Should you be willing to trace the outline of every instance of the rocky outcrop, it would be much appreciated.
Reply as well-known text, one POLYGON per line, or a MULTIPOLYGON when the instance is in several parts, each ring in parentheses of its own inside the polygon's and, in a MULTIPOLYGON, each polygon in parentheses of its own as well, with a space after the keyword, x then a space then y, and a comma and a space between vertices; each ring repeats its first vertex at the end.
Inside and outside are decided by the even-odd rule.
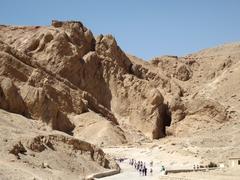
MULTIPOLYGON (((106 155, 101 149, 96 147, 96 146, 84 141, 61 135, 47 135, 49 136, 39 135, 41 136, 37 136, 32 139, 26 141, 25 143, 25 147, 21 144, 17 144, 13 146, 16 147, 21 147, 18 153, 22 153, 22 150, 25 154, 27 151, 27 149, 31 150, 31 151, 40 153, 44 151, 45 150, 50 149, 54 151, 56 150, 57 151, 60 145, 60 144, 64 144, 65 146, 69 146, 69 149, 71 149, 74 151, 78 151, 81 153, 80 154, 89 156, 90 158, 101 166, 108 169, 119 169, 119 166, 106 155)), ((11 152, 14 150, 10 151, 11 152)))
POLYGON ((23 154, 27 152, 27 151, 21 142, 20 140, 19 142, 12 147, 13 148, 9 150, 9 153, 14 154, 17 158, 21 158, 19 156, 19 154, 23 154))
POLYGON ((84 140, 96 145, 101 146, 115 146, 115 145, 127 143, 127 141, 125 135, 125 131, 123 131, 119 125, 117 125, 110 121, 105 121, 107 120, 103 117, 93 112, 87 112, 73 117, 72 120, 74 123, 75 127, 73 133, 74 137, 84 140))
MULTIPOLYGON (((74 126, 66 115, 69 113, 73 113, 80 114, 87 111, 90 109, 105 116, 109 120, 117 124, 117 121, 113 114, 106 108, 99 103, 97 99, 90 94, 81 90, 73 85, 68 81, 53 72, 49 71, 50 69, 44 67, 33 58, 16 50, 2 42, 1 55, 1 59, 0 63, 2 64, 1 68, 1 86, 0 90, 1 94, 1 100, 0 107, 6 110, 24 115, 36 119, 40 119, 49 124, 51 124, 52 128, 69 133, 73 130, 74 126)), ((91 63, 86 66, 85 72, 96 65, 91 63)), ((90 81, 92 79, 86 79, 90 81)), ((96 87, 90 87, 93 89, 96 87)))
MULTIPOLYGON (((52 21, 52 27, 41 27, 33 29, 29 29, 30 36, 25 37, 25 41, 17 49, 23 54, 20 60, 16 55, 14 61, 20 61, 22 67, 26 69, 27 75, 21 79, 17 79, 21 96, 31 117, 35 119, 41 119, 45 122, 51 124, 52 128, 69 133, 74 129, 74 125, 70 121, 68 117, 70 113, 80 114, 89 110, 99 113, 115 124, 120 124, 115 116, 121 119, 128 118, 130 123, 135 124, 136 128, 144 132, 150 137, 157 138, 164 136, 164 106, 163 98, 160 92, 144 79, 154 78, 154 74, 148 72, 147 68, 142 68, 132 63, 125 53, 121 50, 113 36, 109 35, 101 35, 95 39, 90 31, 79 22, 73 21, 62 22, 58 21, 52 21), (148 94, 148 89, 152 89, 153 94, 148 94), (138 99, 135 104, 131 104, 134 99, 138 99)), ((17 40, 10 45, 20 44, 21 43, 17 40)), ((16 70, 23 74, 23 70, 16 70)))
MULTIPOLYGON (((113 123, 108 127, 116 126, 116 137, 125 130, 120 127, 132 126, 149 137, 157 139, 166 135, 166 126, 179 123, 188 117, 192 107, 187 104, 194 103, 189 96, 194 90, 190 85, 199 83, 203 74, 199 74, 201 65, 198 55, 192 55, 184 57, 170 56, 158 57, 149 62, 144 62, 125 54, 118 45, 114 37, 110 35, 101 35, 95 38, 91 32, 81 22, 73 21, 54 21, 50 27, 24 27, 0 26, 1 35, 0 48, 0 73, 1 85, 0 92, 1 98, 0 107, 9 111, 21 114, 35 119, 39 119, 48 124, 54 129, 60 130, 71 134, 76 127, 70 116, 78 115, 90 111, 100 114, 107 120, 113 123), (14 96, 16 100, 10 99, 14 96)), ((218 67, 223 74, 229 67, 235 65, 228 57, 228 62, 223 61, 218 67)), ((217 77, 218 73, 211 77, 212 73, 206 75, 209 81, 217 77)))
MULTIPOLYGON (((207 150, 203 154, 209 157, 213 155, 206 148, 212 148, 212 142, 217 144, 216 148, 218 152, 220 146, 224 147, 225 143, 229 143, 230 151, 238 142, 236 134, 239 134, 238 121, 240 116, 239 85, 239 61, 240 55, 239 44, 208 49, 184 57, 170 56, 157 57, 148 62, 124 53, 118 45, 114 37, 110 35, 101 35, 95 38, 91 32, 81 22, 75 21, 54 21, 50 27, 32 26, 0 26, 0 112, 2 152, 6 154, 0 158, 8 162, 19 164, 23 163, 34 172, 49 173, 52 178, 54 171, 57 178, 61 176, 60 172, 64 172, 64 177, 79 178, 94 173, 93 177, 120 172, 117 164, 95 145, 102 147, 115 146, 120 144, 149 142, 150 139, 158 139, 169 135, 178 137, 171 144, 171 138, 164 139, 159 142, 182 149, 191 144, 201 145, 207 150), (177 142, 185 135, 186 143, 177 142), (215 134, 222 141, 216 142, 215 134)), ((198 154, 195 148, 186 148, 186 153, 198 154)), ((27 177, 26 173, 25 169, 21 173, 21 177, 27 177)))
POLYGON ((180 64, 177 68, 175 73, 174 76, 175 77, 180 80, 182 81, 186 81, 190 79, 192 75, 192 73, 190 69, 184 64, 180 64))
POLYGON ((186 115, 186 111, 185 113, 186 109, 187 109, 179 96, 176 96, 172 98, 170 102, 170 108, 172 119, 174 121, 170 122, 173 124, 178 122, 184 119, 186 115))
POLYGON ((224 107, 220 103, 216 102, 216 101, 197 98, 194 102, 192 100, 188 105, 188 115, 196 115, 204 117, 205 116, 209 116, 211 120, 211 121, 215 121, 220 122, 228 121, 227 114, 224 107))
POLYGON ((123 52, 117 44, 116 40, 115 39, 112 35, 105 35, 107 36, 100 35, 100 36, 96 38, 96 45, 95 49, 97 53, 101 57, 108 58, 106 59, 114 61, 114 63, 121 67, 126 71, 124 72, 129 72, 129 67, 130 69, 131 62, 124 52, 123 52))
POLYGON ((89 156, 89 158, 97 163, 101 166, 107 169, 118 169, 119 171, 119 166, 109 157, 99 148, 87 142, 72 138, 61 135, 40 135, 28 140, 24 140, 24 142, 18 142, 17 144, 13 145, 12 149, 9 150, 9 153, 13 154, 19 158, 19 154, 27 154, 29 150, 30 151, 33 152, 40 153, 48 149, 52 150, 53 151, 59 151, 60 144, 65 144, 63 145, 68 146, 70 147, 64 149, 70 149, 73 151, 79 151, 82 156, 84 155, 89 156))
POLYGON ((0 106, 1 108, 9 111, 12 112, 24 115, 27 115, 27 112, 24 101, 23 100, 19 93, 19 90, 9 78, 0 78, 0 106))

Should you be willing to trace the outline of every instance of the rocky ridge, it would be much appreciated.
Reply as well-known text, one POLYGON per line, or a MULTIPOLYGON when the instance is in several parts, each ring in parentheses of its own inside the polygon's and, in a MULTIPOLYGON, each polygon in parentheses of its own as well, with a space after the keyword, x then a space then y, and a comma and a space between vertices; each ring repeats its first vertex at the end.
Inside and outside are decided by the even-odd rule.
MULTIPOLYGON (((182 57, 172 56, 157 57, 147 62, 123 52, 112 35, 101 35, 94 37, 91 31, 78 21, 53 21, 51 26, 0 26, 0 108, 4 110, 3 114, 9 112, 21 115, 30 120, 37 120, 32 124, 41 124, 46 132, 36 132, 30 139, 20 137, 13 140, 5 150, 19 158, 24 154, 34 150, 42 152, 57 149, 58 145, 80 153, 87 146, 86 154, 93 162, 96 172, 102 167, 113 168, 119 168, 114 165, 107 165, 110 160, 104 156, 102 151, 90 143, 100 146, 108 146, 147 142, 168 136, 164 142, 172 138, 182 138, 191 137, 192 143, 201 146, 197 141, 198 137, 206 137, 208 143, 215 142, 216 137, 223 139, 224 134, 223 129, 229 134, 229 127, 239 124, 239 111, 240 103, 238 93, 240 88, 239 81, 239 70, 240 47, 238 43, 225 45, 205 50, 182 57), (64 135, 54 135, 55 130, 63 132, 64 135), (214 133, 214 137, 210 137, 210 132, 214 133)), ((232 145, 238 135, 234 134, 231 142, 220 141, 216 147, 232 145)), ((226 148, 229 153, 223 155, 224 159, 237 149, 226 148)), ((3 126, 6 132, 11 133, 6 127, 12 125, 7 123, 5 117, 3 126)), ((84 161, 85 155, 80 161, 84 161)))
POLYGON ((71 21, 63 22, 54 20, 51 27, 42 27, 38 26, 32 27, 0 26, 1 54, 1 104, 1 108, 16 113, 35 119, 40 119, 49 124, 55 129, 71 134, 76 126, 72 117, 90 111, 100 114, 106 119, 112 122, 112 126, 126 127, 131 126, 139 130, 147 137, 157 139, 166 135, 166 127, 172 126, 168 129, 173 133, 177 133, 173 126, 184 119, 194 119, 196 114, 200 117, 204 113, 207 119, 214 119, 218 122, 227 121, 231 114, 238 116, 235 112, 226 109, 232 107, 219 102, 219 99, 205 98, 206 82, 217 84, 212 80, 225 75, 225 70, 237 63, 236 59, 239 55, 237 45, 220 47, 216 50, 206 50, 199 53, 189 55, 185 57, 169 56, 157 57, 147 63, 133 56, 125 54, 117 44, 116 40, 110 35, 94 37, 90 30, 85 27, 81 22, 71 21), (214 62, 219 58, 217 69, 213 72, 207 66, 214 62), (228 48, 232 48, 230 52, 224 53, 228 48), (202 72, 208 73, 203 77, 202 72))
POLYGON ((75 126, 68 117, 69 114, 80 114, 90 110, 99 113, 115 125, 119 125, 120 119, 129 118, 129 123, 135 126, 149 137, 156 138, 165 136, 164 127, 164 116, 166 109, 163 98, 158 89, 153 86, 146 80, 138 77, 136 67, 119 47, 113 37, 109 35, 94 38, 91 32, 79 22, 72 21, 66 22, 53 21, 52 27, 1 27, 1 48, 1 87, 3 103, 0 108, 13 112, 35 119, 40 119, 49 124, 55 129, 66 132, 70 134, 73 130, 75 126), (10 99, 17 96, 19 100, 16 102, 10 99), (133 99, 137 99, 137 103, 131 104, 133 99), (20 107, 22 109, 17 109, 13 106, 20 107))

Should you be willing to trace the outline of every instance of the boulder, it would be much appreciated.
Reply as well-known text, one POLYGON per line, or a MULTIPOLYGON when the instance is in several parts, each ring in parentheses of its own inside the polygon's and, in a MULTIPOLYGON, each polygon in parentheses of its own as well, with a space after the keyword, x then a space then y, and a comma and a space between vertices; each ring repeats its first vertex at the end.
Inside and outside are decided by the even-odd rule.
POLYGON ((131 62, 124 52, 123 52, 117 44, 116 40, 115 39, 112 35, 104 35, 106 36, 101 36, 97 38, 96 39, 96 43, 95 50, 99 56, 100 55, 102 57, 111 59, 113 61, 119 66, 123 68, 125 72, 129 72, 130 70, 131 62))
POLYGON ((11 79, 7 78, 0 78, 0 108, 4 109, 8 111, 24 115, 28 114, 27 113, 26 107, 24 102, 20 94, 19 95, 19 90, 14 84, 11 79))
POLYGON ((9 150, 9 153, 14 154, 17 158, 21 158, 19 156, 19 154, 23 154, 27 152, 27 151, 21 142, 20 140, 19 142, 12 147, 13 148, 9 150))
POLYGON ((187 65, 183 64, 179 64, 174 75, 174 77, 175 77, 180 80, 182 81, 186 81, 190 79, 192 77, 192 73, 190 69, 189 69, 187 65))

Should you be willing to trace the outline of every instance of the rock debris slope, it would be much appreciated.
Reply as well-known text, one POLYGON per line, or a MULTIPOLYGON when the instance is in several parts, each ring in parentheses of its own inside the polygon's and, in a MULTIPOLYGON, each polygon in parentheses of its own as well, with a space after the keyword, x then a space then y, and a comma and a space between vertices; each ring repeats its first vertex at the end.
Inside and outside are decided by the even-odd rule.
POLYGON ((72 137, 58 131, 51 131, 43 124, 31 119, 28 119, 20 115, 14 114, 0 109, 0 143, 1 147, 0 154, 0 175, 1 179, 68 179, 81 179, 90 174, 105 171, 111 169, 119 169, 118 165, 99 148, 87 142, 72 137))

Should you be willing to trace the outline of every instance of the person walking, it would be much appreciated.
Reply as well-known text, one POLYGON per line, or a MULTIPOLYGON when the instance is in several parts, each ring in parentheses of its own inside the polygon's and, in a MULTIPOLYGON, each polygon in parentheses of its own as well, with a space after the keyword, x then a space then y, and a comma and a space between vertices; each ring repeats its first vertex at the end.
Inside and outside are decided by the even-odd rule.
POLYGON ((147 169, 144 165, 143 167, 143 176, 146 176, 147 174, 147 169))
POLYGON ((139 168, 139 173, 140 177, 142 174, 142 170, 143 169, 139 168))
POLYGON ((153 167, 153 161, 150 162, 150 167, 153 167))
POLYGON ((150 168, 150 173, 152 177, 153 171, 153 170, 154 169, 150 168))
POLYGON ((137 167, 136 169, 139 170, 140 168, 140 166, 138 162, 137 167))

